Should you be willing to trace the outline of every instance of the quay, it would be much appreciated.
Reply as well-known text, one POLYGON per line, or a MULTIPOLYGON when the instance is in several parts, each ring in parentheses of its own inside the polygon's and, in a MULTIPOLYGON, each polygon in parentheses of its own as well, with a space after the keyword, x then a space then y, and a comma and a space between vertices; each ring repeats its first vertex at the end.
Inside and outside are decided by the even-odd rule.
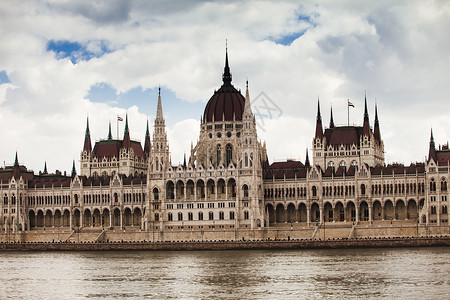
POLYGON ((450 236, 438 236, 434 237, 406 237, 372 238, 332 239, 321 240, 319 239, 295 239, 273 240, 241 240, 237 241, 223 240, 199 241, 186 241, 160 242, 138 241, 130 242, 126 241, 104 242, 82 242, 81 243, 71 242, 0 242, 0 251, 129 251, 133 250, 144 251, 148 250, 152 251, 215 250, 271 250, 294 249, 328 249, 351 248, 374 248, 407 247, 427 247, 450 246, 450 236))

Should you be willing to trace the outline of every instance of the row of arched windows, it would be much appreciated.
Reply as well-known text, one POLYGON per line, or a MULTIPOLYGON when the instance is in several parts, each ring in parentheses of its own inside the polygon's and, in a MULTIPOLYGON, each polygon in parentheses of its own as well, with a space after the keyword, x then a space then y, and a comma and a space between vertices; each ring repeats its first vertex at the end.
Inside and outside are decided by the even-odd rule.
POLYGON ((56 205, 61 204, 66 205, 70 204, 70 195, 57 195, 53 196, 49 195, 51 196, 29 196, 27 197, 27 201, 28 205, 56 205))
POLYGON ((305 187, 298 187, 296 188, 288 187, 286 188, 266 188, 264 191, 264 197, 267 198, 283 198, 284 196, 288 198, 296 197, 305 198, 307 195, 307 188, 305 187))

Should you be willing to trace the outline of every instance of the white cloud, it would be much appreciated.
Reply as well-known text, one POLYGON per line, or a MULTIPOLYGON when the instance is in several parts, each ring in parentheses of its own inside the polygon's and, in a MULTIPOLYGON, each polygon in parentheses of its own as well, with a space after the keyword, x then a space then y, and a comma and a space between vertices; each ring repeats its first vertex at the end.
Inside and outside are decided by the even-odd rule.
MULTIPOLYGON (((2 143, 0 158, 12 163, 15 151, 19 150, 19 158, 31 168, 41 169, 46 158, 50 169, 70 170, 72 159, 78 160, 84 137, 85 119, 89 114, 93 139, 106 137, 108 121, 125 112, 113 103, 94 103, 85 98, 91 86, 100 82, 109 83, 119 94, 139 86, 145 89, 161 85, 173 90, 178 98, 188 101, 207 101, 215 89, 220 88, 224 59, 224 45, 227 38, 234 86, 243 89, 248 77, 252 98, 264 91, 283 111, 282 117, 266 121, 271 125, 265 132, 259 131, 261 138, 266 140, 271 160, 291 157, 304 159, 305 149, 311 147, 316 111, 316 98, 320 95, 324 124, 328 123, 329 107, 332 102, 336 123, 346 123, 346 99, 350 98, 356 106, 352 113, 352 119, 361 124, 364 91, 367 91, 371 120, 373 124, 373 101, 377 99, 387 161, 409 162, 423 159, 427 152, 430 127, 434 128, 436 143, 445 143, 449 138, 448 113, 450 109, 448 78, 450 66, 450 38, 447 31, 450 26, 450 3, 411 1, 394 3, 381 1, 367 3, 330 1, 319 4, 308 2, 301 5, 291 1, 205 2, 191 2, 106 1, 93 4, 89 1, 29 1, 18 4, 12 1, 3 1, 0 5, 0 71, 5 70, 11 83, 0 85, 0 122, 2 143), (45 51, 49 40, 64 40, 78 42, 100 57, 72 64, 69 58, 60 59, 53 53, 45 51), (275 40, 306 30, 305 34, 288 46, 277 44, 275 40), (101 55, 105 46, 112 52, 101 55)), ((199 131, 198 121, 196 116, 187 115, 167 130, 174 163, 182 162, 184 152, 189 153, 190 139, 197 139, 199 131)), ((129 107, 131 135, 143 141, 146 118, 137 107, 129 107)))

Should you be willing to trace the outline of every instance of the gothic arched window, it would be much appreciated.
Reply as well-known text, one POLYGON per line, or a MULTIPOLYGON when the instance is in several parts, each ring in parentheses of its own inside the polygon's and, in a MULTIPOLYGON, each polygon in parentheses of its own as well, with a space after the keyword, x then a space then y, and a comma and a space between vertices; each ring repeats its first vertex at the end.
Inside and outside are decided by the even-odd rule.
POLYGON ((231 162, 232 160, 232 146, 231 144, 227 144, 226 149, 226 164, 228 167, 231 162))

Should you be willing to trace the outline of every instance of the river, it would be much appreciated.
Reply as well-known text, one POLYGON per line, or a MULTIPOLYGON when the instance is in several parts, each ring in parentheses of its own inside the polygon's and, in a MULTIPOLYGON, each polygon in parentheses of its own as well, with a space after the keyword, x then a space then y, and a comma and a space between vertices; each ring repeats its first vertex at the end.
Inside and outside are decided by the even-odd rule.
POLYGON ((369 299, 377 298, 396 299, 450 299, 450 247, 431 248, 403 248, 304 250, 264 251, 253 250, 229 251, 115 252, 0 252, 0 298, 5 299, 83 299, 87 298, 104 299, 208 299, 212 298, 241 299, 369 299))

